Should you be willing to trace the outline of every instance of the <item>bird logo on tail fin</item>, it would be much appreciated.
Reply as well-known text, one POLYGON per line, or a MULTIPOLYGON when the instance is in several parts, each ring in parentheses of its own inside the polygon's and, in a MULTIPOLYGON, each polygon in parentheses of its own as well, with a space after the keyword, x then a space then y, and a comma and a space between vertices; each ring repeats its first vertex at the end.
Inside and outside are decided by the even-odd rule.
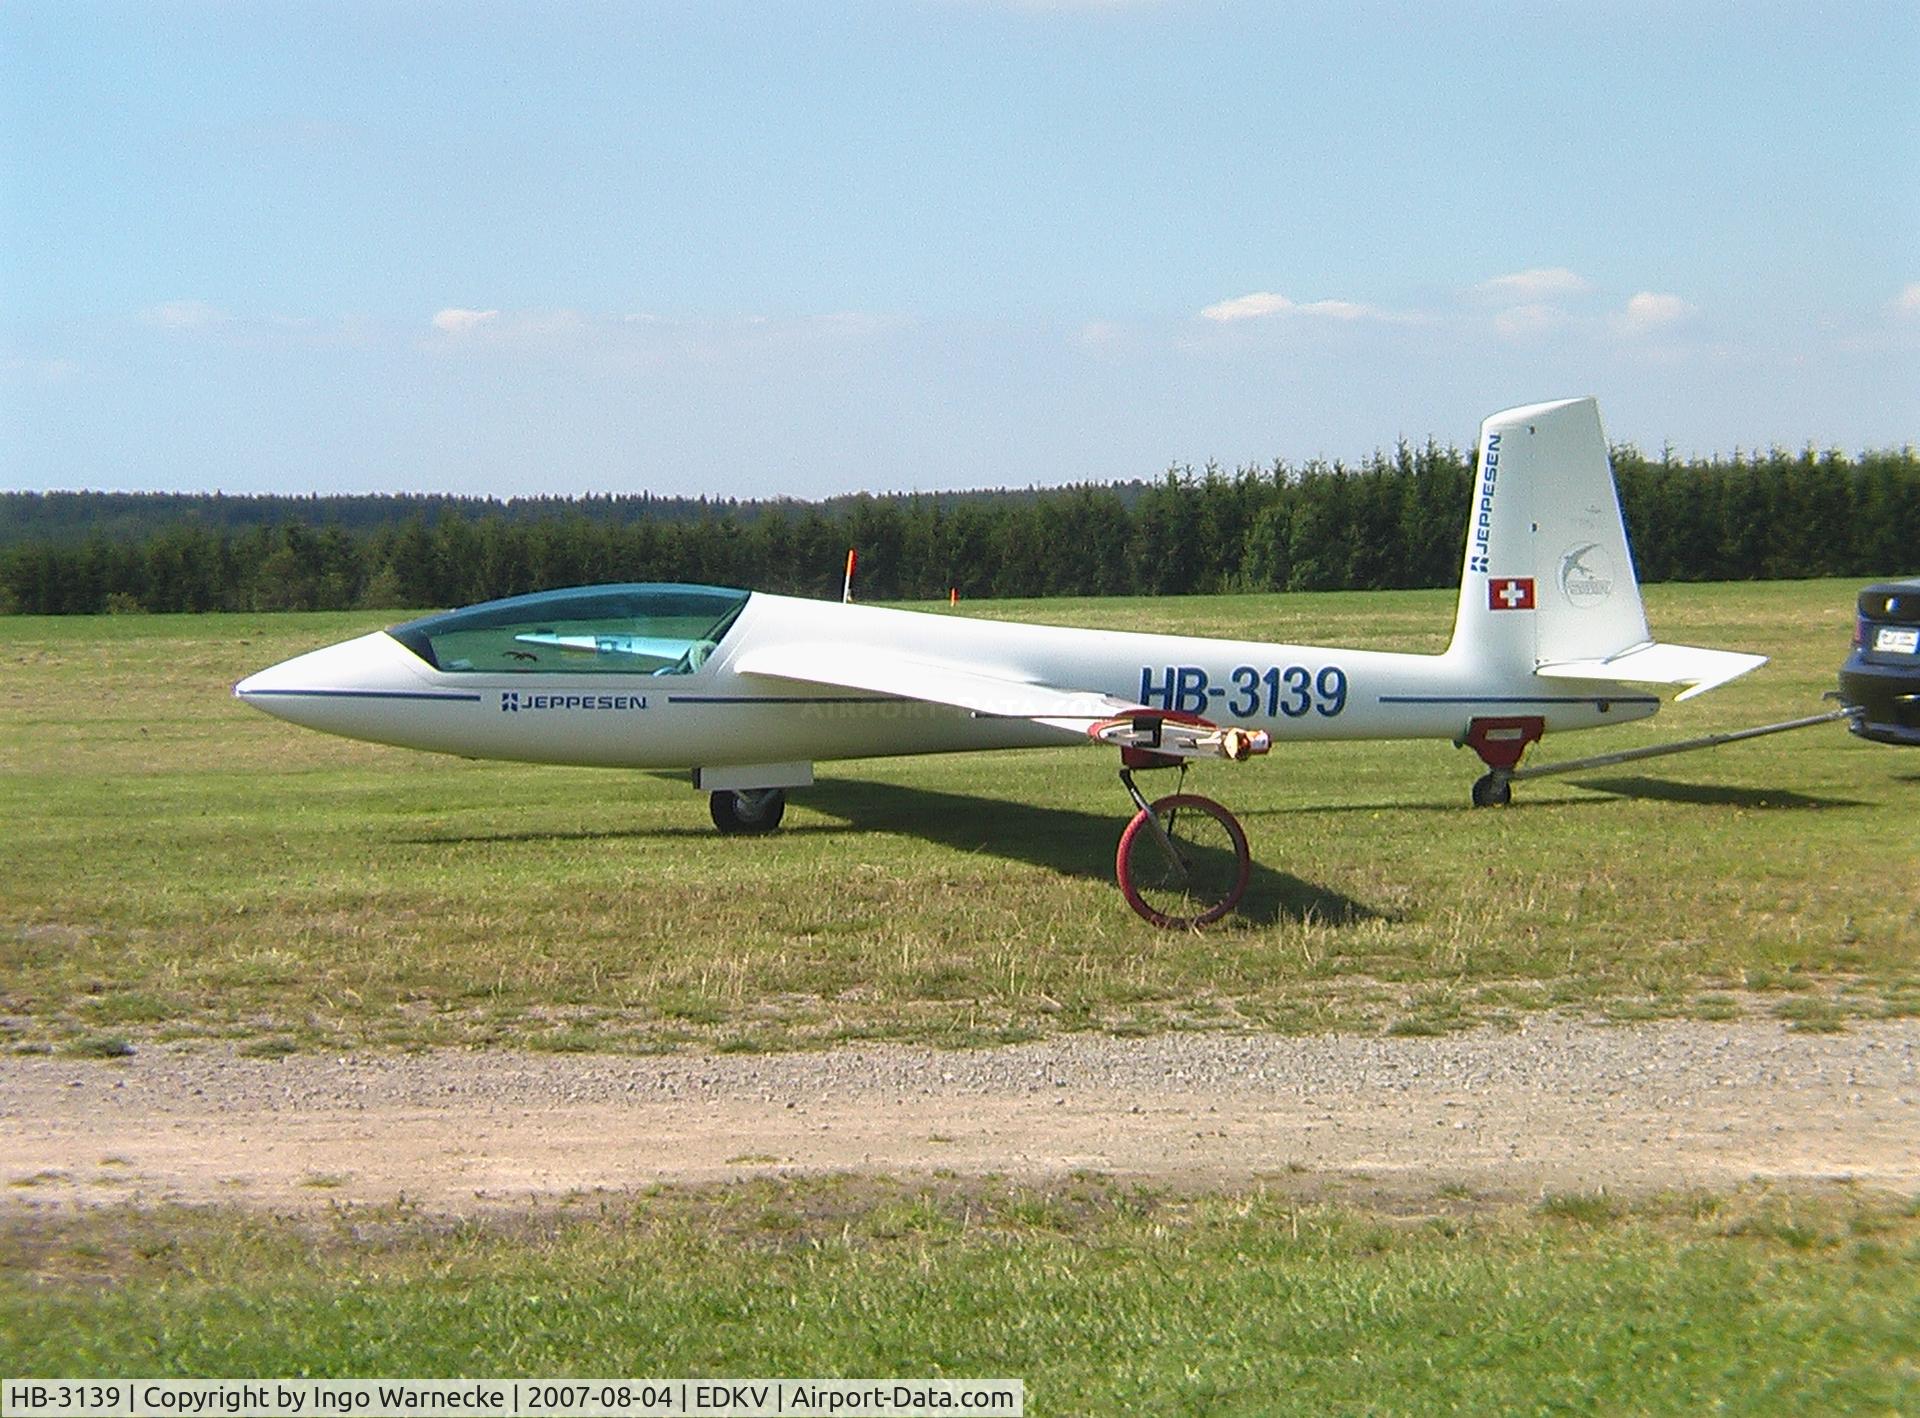
POLYGON ((1570 549, 1561 557, 1558 580, 1563 593, 1571 604, 1579 608, 1589 608, 1604 602, 1611 594, 1617 577, 1611 559, 1599 543, 1589 542, 1570 549))

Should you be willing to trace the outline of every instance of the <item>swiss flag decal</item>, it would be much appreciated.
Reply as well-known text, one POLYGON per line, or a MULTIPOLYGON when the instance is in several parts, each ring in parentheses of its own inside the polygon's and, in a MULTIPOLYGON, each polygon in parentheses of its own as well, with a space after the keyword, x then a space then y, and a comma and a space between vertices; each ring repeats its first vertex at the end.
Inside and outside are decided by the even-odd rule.
POLYGON ((1535 578, 1507 577, 1503 578, 1491 578, 1489 582, 1489 605, 1491 610, 1531 610, 1535 608, 1535 578))

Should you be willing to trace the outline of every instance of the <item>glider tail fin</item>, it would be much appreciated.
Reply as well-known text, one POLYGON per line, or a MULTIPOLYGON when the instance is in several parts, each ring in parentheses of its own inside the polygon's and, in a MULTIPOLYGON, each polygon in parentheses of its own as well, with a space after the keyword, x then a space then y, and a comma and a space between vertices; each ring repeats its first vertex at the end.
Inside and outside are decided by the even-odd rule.
POLYGON ((1480 430, 1479 459, 1451 652, 1530 670, 1542 662, 1606 657, 1650 640, 1595 400, 1589 398, 1515 408, 1489 417, 1480 430))
POLYGON ((1540 676, 1595 681, 1689 685, 1693 695, 1764 663, 1764 657, 1654 643, 1647 622, 1596 403, 1591 397, 1514 408, 1489 417, 1481 427, 1477 473, 1451 654, 1477 664, 1527 670, 1540 676))

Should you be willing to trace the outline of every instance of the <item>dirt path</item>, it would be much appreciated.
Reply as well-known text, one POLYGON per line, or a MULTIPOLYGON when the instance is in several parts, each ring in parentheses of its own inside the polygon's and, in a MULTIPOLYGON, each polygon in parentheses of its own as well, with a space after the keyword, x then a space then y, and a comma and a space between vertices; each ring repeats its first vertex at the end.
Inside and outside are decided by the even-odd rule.
POLYGON ((150 1048, 122 1064, 19 1056, 0 1060, 0 1210, 123 1201, 223 1201, 292 1210, 405 1197, 435 1211, 473 1211, 590 1191, 775 1173, 952 1171, 1040 1178, 1083 1168, 1199 1186, 1272 1174, 1427 1195, 1448 1184, 1499 1197, 1581 1188, 1725 1187, 1757 1177, 1920 1190, 1920 1020, 1861 1025, 1842 1035, 1794 1034, 1775 1023, 1673 1023, 1607 1028, 1539 1018, 1517 1032, 1423 1038, 1169 1036, 1138 1041, 1088 1037, 961 1054, 889 1046, 797 1055, 636 1058, 454 1053, 256 1060, 217 1051, 150 1048))

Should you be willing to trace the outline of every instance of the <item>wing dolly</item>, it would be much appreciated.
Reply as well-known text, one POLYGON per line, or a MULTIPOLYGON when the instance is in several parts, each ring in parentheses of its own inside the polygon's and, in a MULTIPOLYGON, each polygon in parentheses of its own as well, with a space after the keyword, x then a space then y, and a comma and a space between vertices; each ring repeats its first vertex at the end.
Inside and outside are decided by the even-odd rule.
POLYGON ((1271 750, 1271 737, 1266 731, 1223 728, 1195 715, 1141 709, 1091 724, 1086 732, 1097 742, 1119 747, 1123 763, 1118 775, 1137 809, 1118 842, 1115 873, 1122 895, 1132 909, 1150 923, 1166 929, 1196 929, 1218 920, 1237 907, 1251 878, 1251 857, 1244 830, 1229 810, 1211 798, 1179 791, 1149 802, 1133 779, 1135 769, 1178 767, 1182 786, 1189 760, 1211 756, 1238 763, 1271 750))

